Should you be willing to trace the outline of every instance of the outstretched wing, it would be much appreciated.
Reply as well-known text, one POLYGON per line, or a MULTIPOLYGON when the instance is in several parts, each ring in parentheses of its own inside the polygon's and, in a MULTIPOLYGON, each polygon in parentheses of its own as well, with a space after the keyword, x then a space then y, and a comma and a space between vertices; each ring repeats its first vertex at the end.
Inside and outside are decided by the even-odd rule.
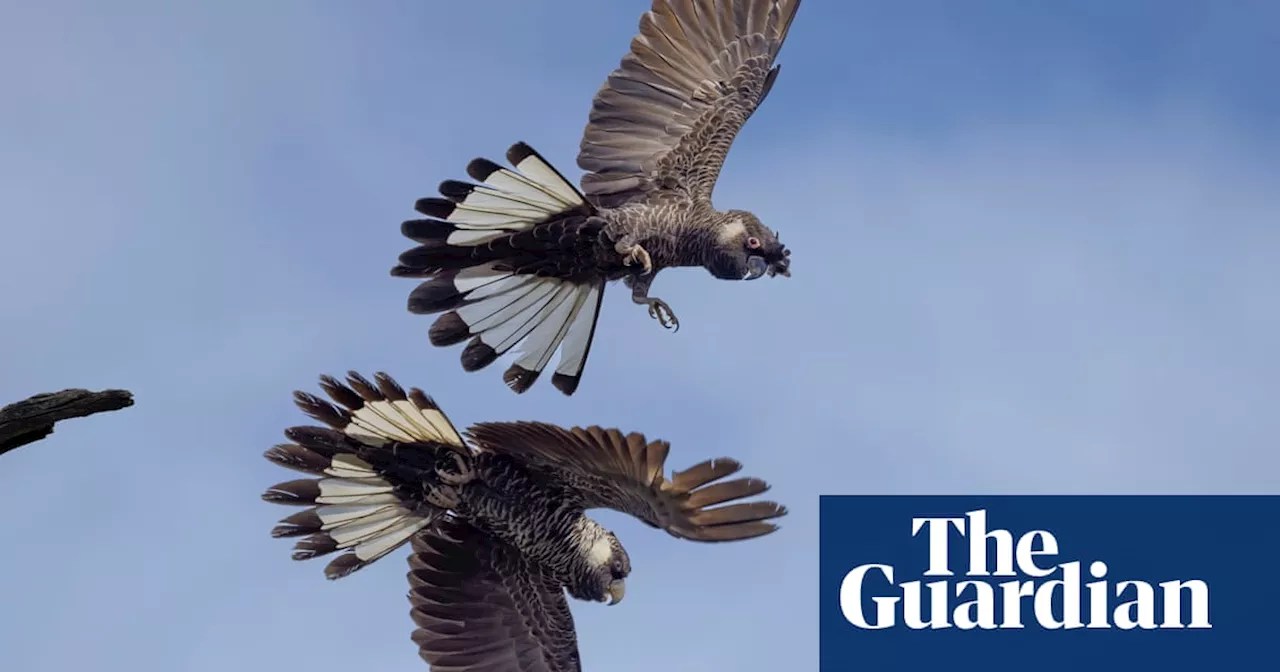
POLYGON ((516 549, 484 534, 459 519, 441 519, 436 526, 413 539, 409 571, 411 615, 417 627, 412 637, 431 669, 464 672, 581 672, 581 667, 573 620, 563 590, 534 564, 527 561, 516 549))
POLYGON ((664 441, 647 442, 644 435, 597 427, 567 429, 539 422, 511 422, 507 423, 479 423, 466 431, 476 449, 513 456, 532 469, 580 494, 584 508, 608 508, 627 513, 680 538, 706 542, 744 540, 773 532, 778 526, 768 521, 786 514, 786 509, 772 501, 738 502, 769 490, 767 482, 754 478, 723 479, 741 470, 741 463, 729 458, 711 459, 666 477, 664 473, 669 444, 664 441))
POLYGON ((576 162, 586 172, 581 182, 584 193, 597 207, 612 207, 662 191, 686 199, 708 201, 734 137, 768 94, 780 69, 773 63, 802 0, 654 0, 651 10, 643 15, 631 49, 595 96, 576 162))

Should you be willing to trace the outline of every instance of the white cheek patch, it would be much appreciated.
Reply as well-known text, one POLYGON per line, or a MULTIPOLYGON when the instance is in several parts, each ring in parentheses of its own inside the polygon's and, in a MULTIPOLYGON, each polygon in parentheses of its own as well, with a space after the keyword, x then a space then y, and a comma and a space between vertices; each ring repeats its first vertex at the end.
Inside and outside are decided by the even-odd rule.
POLYGON ((595 566, 601 566, 609 563, 612 558, 612 550, 608 538, 600 538, 593 542, 589 550, 588 555, 589 561, 595 566))
POLYGON ((729 222, 720 229, 718 236, 721 243, 726 243, 745 234, 746 230, 745 224, 739 219, 734 219, 729 222))

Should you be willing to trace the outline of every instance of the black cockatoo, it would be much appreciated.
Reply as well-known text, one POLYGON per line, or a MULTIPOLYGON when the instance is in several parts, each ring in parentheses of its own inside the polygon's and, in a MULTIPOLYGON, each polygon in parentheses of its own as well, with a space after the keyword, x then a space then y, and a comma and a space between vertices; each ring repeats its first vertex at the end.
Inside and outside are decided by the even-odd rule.
POLYGON ((741 501, 769 490, 766 482, 753 478, 731 478, 742 466, 729 458, 708 460, 667 476, 668 443, 601 427, 567 428, 536 422, 493 422, 473 424, 464 438, 432 399, 416 387, 407 391, 382 372, 371 382, 352 371, 344 383, 322 376, 322 387, 332 401, 298 391, 294 400, 306 414, 326 425, 293 427, 284 432, 293 443, 277 445, 265 454, 272 462, 314 476, 274 485, 262 496, 269 502, 306 507, 281 521, 272 535, 299 538, 293 556, 297 561, 331 555, 325 571, 330 580, 347 576, 408 543, 412 549, 408 576, 415 642, 431 669, 481 672, 581 672, 575 625, 565 597, 616 604, 623 599, 632 561, 615 534, 586 515, 587 509, 606 508, 627 513, 678 538, 704 542, 740 541, 772 533, 785 508, 771 501, 741 501))
POLYGON ((605 285, 620 278, 631 288, 632 298, 668 329, 679 324, 668 303, 648 293, 655 276, 664 268, 704 266, 716 278, 739 281, 790 273, 790 253, 776 234, 749 211, 715 209, 710 197, 734 137, 769 93, 780 70, 775 61, 801 0, 656 0, 642 19, 631 49, 594 98, 576 163, 586 172, 579 191, 527 143, 516 143, 507 152, 510 169, 483 158, 470 162, 466 173, 479 184, 446 179, 439 187, 440 197, 421 198, 415 208, 427 218, 403 222, 402 233, 419 244, 402 254, 391 275, 426 280, 410 293, 408 309, 415 314, 440 314, 429 330, 430 342, 442 347, 470 340, 460 357, 467 371, 480 370, 514 348, 523 354, 505 371, 504 380, 518 394, 534 384, 558 348, 561 353, 551 381, 567 396, 577 390, 589 353, 605 285))

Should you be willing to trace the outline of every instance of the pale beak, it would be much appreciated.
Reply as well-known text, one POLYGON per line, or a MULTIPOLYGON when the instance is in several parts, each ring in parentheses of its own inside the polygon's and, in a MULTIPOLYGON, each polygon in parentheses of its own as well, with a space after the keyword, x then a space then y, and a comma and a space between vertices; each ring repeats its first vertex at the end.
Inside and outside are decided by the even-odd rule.
POLYGON ((762 277, 769 269, 769 264, 763 257, 756 255, 748 256, 747 262, 748 272, 743 278, 745 280, 752 280, 762 277))
POLYGON ((608 604, 612 606, 622 601, 625 595, 625 581, 621 579, 610 582, 608 589, 609 600, 608 604))

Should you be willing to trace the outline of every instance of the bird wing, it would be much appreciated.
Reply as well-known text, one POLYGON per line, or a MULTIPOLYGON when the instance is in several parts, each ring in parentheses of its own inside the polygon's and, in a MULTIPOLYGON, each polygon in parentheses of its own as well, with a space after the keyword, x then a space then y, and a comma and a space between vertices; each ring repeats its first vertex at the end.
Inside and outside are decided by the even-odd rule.
POLYGON ((773 532, 778 526, 768 521, 786 514, 785 508, 772 501, 737 502, 769 490, 767 482, 754 478, 723 479, 741 470, 741 463, 729 458, 710 459, 667 477, 664 473, 669 444, 664 441, 647 442, 644 435, 597 427, 567 429, 539 422, 506 422, 502 423, 477 423, 466 432, 477 450, 506 454, 521 461, 532 471, 575 492, 585 508, 608 508, 627 513, 678 538, 710 542, 748 539, 773 532))
POLYGON ((442 519, 436 526, 413 539, 409 571, 411 615, 417 627, 412 636, 424 660, 435 670, 462 672, 581 672, 574 622, 562 588, 513 547, 483 533, 459 519, 442 519))
POLYGON ((576 162, 587 173, 580 181, 584 193, 598 207, 613 207, 663 191, 694 201, 709 200, 729 148, 740 129, 769 93, 779 71, 774 62, 802 0, 654 0, 651 10, 643 15, 629 51, 595 96, 576 162))

